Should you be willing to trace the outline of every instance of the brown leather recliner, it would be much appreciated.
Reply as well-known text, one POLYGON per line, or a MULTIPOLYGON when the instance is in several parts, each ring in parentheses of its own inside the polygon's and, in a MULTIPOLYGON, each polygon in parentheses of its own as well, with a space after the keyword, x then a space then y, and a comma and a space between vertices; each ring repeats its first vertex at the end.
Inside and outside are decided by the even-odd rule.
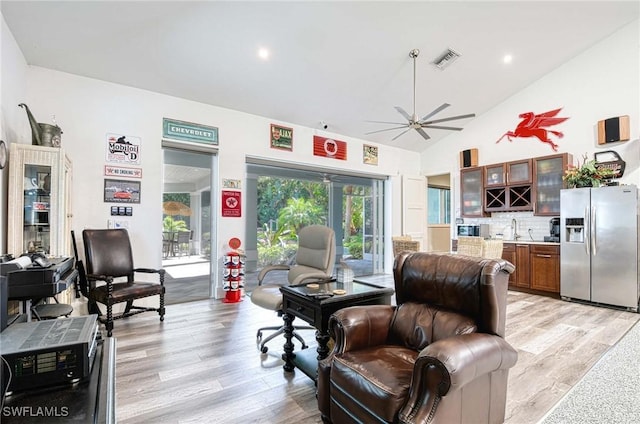
POLYGON ((504 340, 508 276, 514 269, 512 264, 501 259, 490 259, 419 252, 399 254, 394 263, 394 275, 397 305, 356 306, 343 309, 332 315, 329 325, 336 344, 330 355, 318 364, 318 404, 324 421, 342 424, 354 422, 371 423, 498 423, 504 422, 508 370, 517 362, 517 352, 504 340))

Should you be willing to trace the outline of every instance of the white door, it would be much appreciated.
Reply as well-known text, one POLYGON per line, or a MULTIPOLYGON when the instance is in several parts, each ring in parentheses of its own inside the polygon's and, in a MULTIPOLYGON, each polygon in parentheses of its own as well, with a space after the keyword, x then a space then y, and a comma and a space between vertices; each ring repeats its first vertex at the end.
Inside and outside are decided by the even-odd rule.
POLYGON ((426 245, 425 231, 426 227, 426 181, 424 176, 408 176, 404 175, 402 179, 402 234, 411 236, 413 240, 420 241, 421 251, 426 245))

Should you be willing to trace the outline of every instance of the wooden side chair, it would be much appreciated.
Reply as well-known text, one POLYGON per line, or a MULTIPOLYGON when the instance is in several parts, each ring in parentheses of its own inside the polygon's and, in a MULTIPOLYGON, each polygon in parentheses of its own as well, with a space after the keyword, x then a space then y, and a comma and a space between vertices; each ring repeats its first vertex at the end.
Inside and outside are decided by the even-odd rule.
POLYGON ((89 313, 98 313, 100 322, 105 324, 109 337, 112 337, 113 321, 147 311, 157 311, 160 316, 160 321, 164 320, 165 311, 164 298, 165 290, 164 283, 165 269, 135 268, 133 262, 133 256, 129 237, 126 229, 101 229, 95 230, 87 229, 82 232, 84 245, 86 264, 86 270, 78 254, 75 237, 72 230, 72 238, 79 278, 79 282, 82 294, 89 300, 89 313), (159 304, 158 308, 137 306, 133 305, 134 300, 159 295, 159 304), (150 282, 141 282, 135 281, 135 273, 158 274, 159 284, 150 282), (114 314, 112 308, 116 303, 127 303, 122 313, 114 314), (98 303, 106 305, 106 317, 101 313, 98 303))

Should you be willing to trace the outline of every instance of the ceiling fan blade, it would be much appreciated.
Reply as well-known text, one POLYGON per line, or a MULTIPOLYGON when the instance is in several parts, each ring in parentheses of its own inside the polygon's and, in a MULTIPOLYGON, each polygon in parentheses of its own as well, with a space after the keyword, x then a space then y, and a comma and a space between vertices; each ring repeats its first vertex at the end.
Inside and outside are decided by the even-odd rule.
POLYGON ((421 120, 421 122, 426 120, 438 113, 444 109, 450 106, 450 104, 446 103, 443 104, 434 110, 430 113, 424 116, 421 120))
POLYGON ((392 137, 392 141, 396 140, 398 138, 408 132, 411 128, 408 128, 408 129, 399 134, 393 138, 392 137))
POLYGON ((393 107, 404 117, 409 121, 413 120, 412 119, 412 117, 402 108, 398 106, 393 107))
POLYGON ((404 125, 398 127, 394 127, 385 129, 379 130, 374 131, 365 133, 366 135, 371 134, 377 133, 394 130, 405 128, 409 125, 408 124, 404 124, 404 125))
POLYGON ((464 128, 456 127, 451 127, 432 125, 422 125, 422 128, 429 128, 447 130, 460 131, 464 128))
POLYGON ((408 125, 408 123, 393 122, 385 121, 373 121, 367 120, 363 122, 376 123, 394 124, 399 125, 408 125))
POLYGON ((444 122, 453 120, 469 118, 477 116, 473 113, 471 114, 460 115, 456 116, 450 117, 434 120, 429 121, 421 122, 421 125, 427 125, 435 123, 444 122))
POLYGON ((430 138, 430 136, 421 128, 416 128, 416 130, 425 140, 429 140, 430 138))

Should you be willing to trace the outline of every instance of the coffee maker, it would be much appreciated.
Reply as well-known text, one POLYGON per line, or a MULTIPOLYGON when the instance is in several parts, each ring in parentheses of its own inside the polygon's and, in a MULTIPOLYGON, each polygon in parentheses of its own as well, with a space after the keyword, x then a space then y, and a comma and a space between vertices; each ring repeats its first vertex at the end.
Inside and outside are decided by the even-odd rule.
POLYGON ((550 236, 545 236, 544 239, 545 242, 560 242, 560 218, 555 217, 557 218, 552 218, 549 223, 549 226, 550 236))

